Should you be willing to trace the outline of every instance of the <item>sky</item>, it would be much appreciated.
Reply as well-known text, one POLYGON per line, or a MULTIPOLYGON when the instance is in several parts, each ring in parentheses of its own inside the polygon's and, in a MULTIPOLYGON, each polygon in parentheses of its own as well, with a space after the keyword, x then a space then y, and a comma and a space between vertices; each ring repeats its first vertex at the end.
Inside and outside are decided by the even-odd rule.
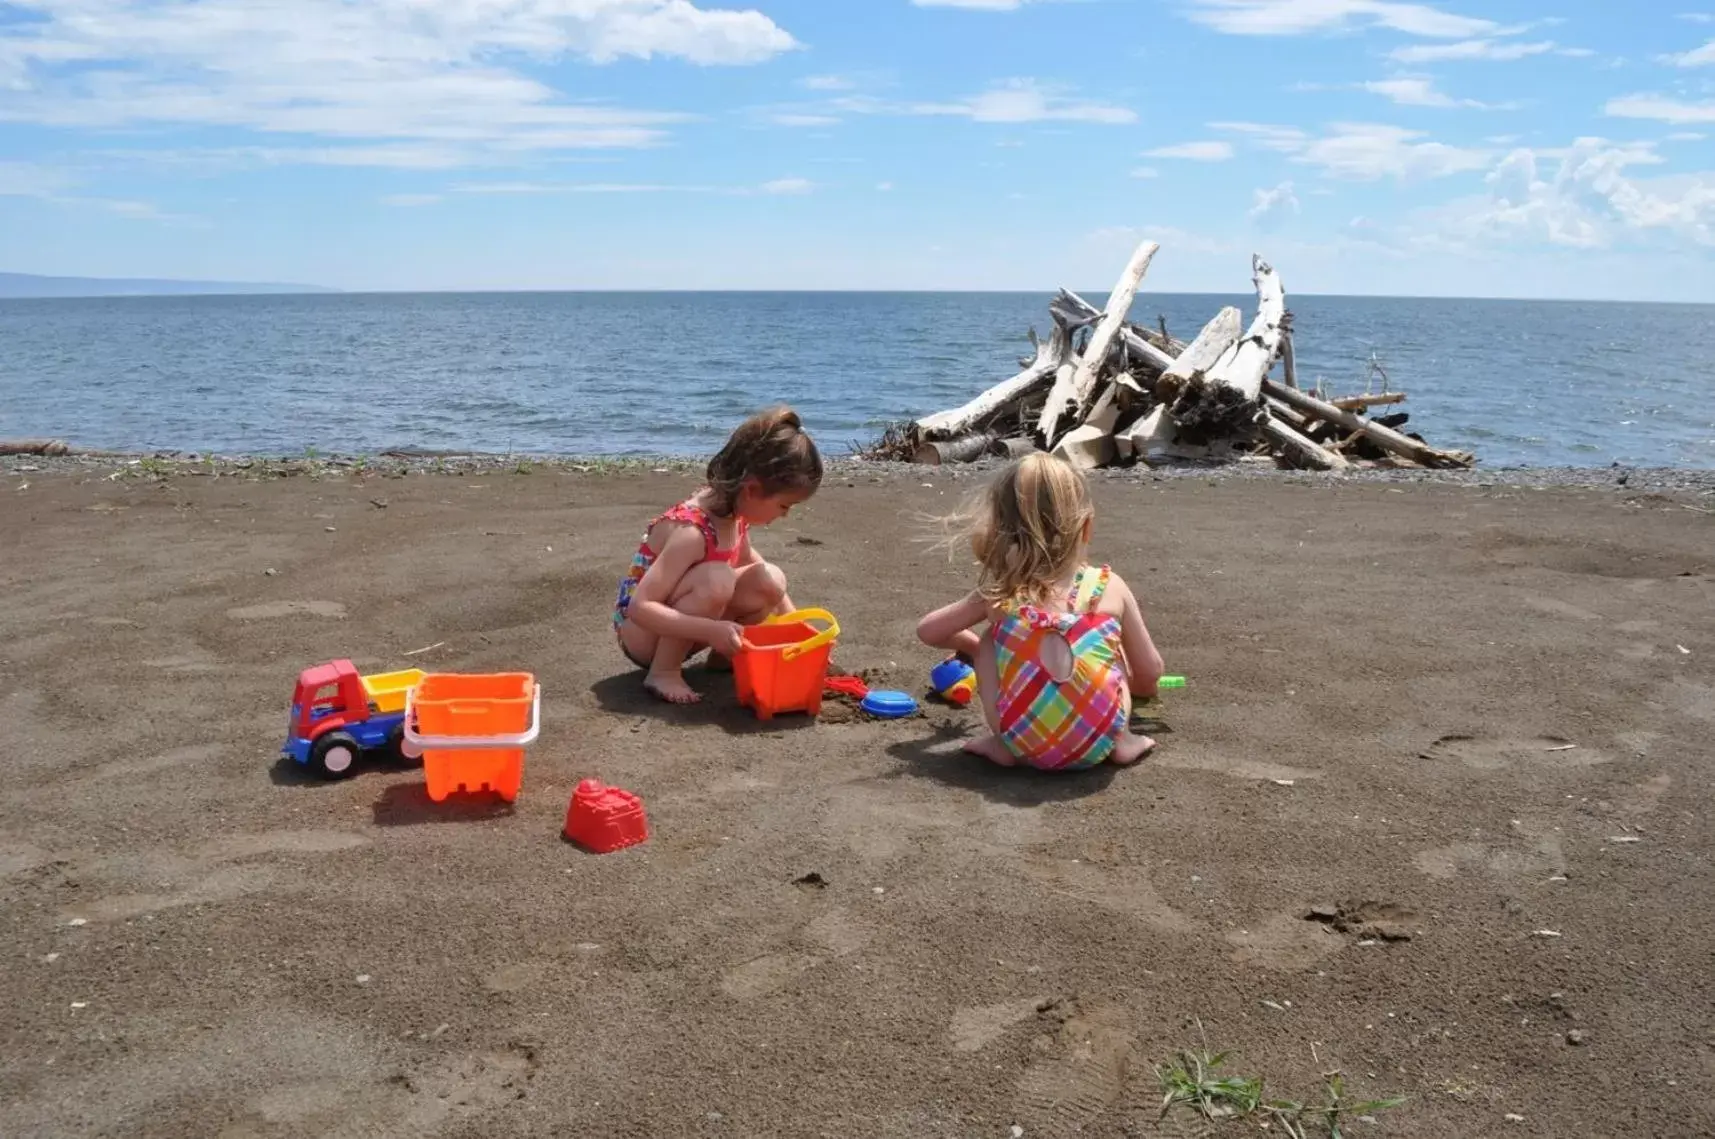
POLYGON ((1248 292, 1253 251, 1278 267, 1288 292, 1715 301, 1715 14, 1675 0, 402 0, 0 0, 0 271, 297 282, 360 290, 537 289, 1107 289, 1141 239, 1162 244, 1145 287, 1157 291, 1248 292))

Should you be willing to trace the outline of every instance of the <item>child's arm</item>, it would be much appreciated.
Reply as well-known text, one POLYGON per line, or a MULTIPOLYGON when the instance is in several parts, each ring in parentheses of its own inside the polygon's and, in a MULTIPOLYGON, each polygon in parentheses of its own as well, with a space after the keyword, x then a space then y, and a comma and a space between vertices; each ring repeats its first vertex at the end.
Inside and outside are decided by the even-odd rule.
POLYGON ((1148 699, 1155 697, 1165 666, 1147 628, 1137 599, 1123 580, 1116 574, 1110 577, 1106 598, 1119 603, 1123 650, 1126 662, 1128 687, 1135 698, 1148 699))
POLYGON ((692 526, 675 526, 654 561, 635 589, 627 613, 638 626, 658 636, 711 645, 729 654, 739 650, 743 630, 736 623, 691 616, 674 609, 669 602, 680 582, 705 554, 705 539, 701 532, 692 526))
POLYGON ((917 635, 926 645, 959 653, 968 658, 975 655, 981 639, 973 628, 991 618, 991 606, 988 600, 974 592, 965 598, 936 610, 922 618, 917 628, 917 635))

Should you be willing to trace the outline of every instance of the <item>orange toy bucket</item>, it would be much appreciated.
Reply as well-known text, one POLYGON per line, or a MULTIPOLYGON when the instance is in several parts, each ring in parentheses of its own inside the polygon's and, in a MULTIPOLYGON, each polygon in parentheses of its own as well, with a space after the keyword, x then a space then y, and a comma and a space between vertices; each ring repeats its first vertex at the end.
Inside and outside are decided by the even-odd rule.
POLYGON ((803 609, 745 629, 745 645, 733 660, 735 682, 739 699, 765 721, 781 713, 803 712, 815 717, 819 712, 833 647, 841 629, 832 614, 823 609, 803 609), (822 622, 827 628, 818 631, 811 622, 822 622))
POLYGON ((428 796, 438 803, 460 790, 468 792, 492 791, 509 802, 515 800, 521 788, 524 747, 536 739, 540 724, 540 689, 531 673, 496 674, 429 674, 410 692, 404 728, 406 746, 422 755, 428 796))

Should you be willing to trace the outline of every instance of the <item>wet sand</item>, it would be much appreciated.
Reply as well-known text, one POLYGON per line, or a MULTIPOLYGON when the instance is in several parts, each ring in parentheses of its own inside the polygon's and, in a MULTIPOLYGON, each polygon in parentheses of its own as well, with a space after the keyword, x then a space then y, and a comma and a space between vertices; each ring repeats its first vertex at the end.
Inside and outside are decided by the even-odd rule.
MULTIPOLYGON (((1205 1038, 1276 1095, 1314 1096, 1319 1073, 1342 1068, 1353 1094, 1411 1097, 1358 1133, 1439 1137, 1715 1134, 1715 825, 1715 517, 1706 498, 1626 491, 1111 478, 1098 482, 1097 552, 1134 583, 1171 669, 1191 681, 1160 708, 1162 749, 1140 768, 1055 778, 991 769, 953 750, 974 714, 936 707, 906 722, 755 720, 732 704, 730 679, 701 677, 708 704, 680 711, 645 700, 606 623, 614 586, 648 516, 694 487, 684 475, 492 470, 463 476, 149 477, 133 468, 8 475, 0 498, 0 1133, 9 1136, 998 1136, 1155 1134, 1160 1092, 1151 1065, 1205 1038), (297 670, 342 655, 365 669, 532 670, 546 695, 519 802, 429 803, 418 771, 374 765, 344 783, 316 783, 278 757, 297 670), (595 858, 558 838, 571 787, 590 775, 643 794, 655 834, 642 848, 595 858)), ((802 603, 830 607, 846 628, 835 662, 920 691, 933 658, 912 641, 914 619, 967 584, 962 571, 910 542, 915 514, 944 510, 971 480, 840 472, 806 510, 758 537, 802 603)))

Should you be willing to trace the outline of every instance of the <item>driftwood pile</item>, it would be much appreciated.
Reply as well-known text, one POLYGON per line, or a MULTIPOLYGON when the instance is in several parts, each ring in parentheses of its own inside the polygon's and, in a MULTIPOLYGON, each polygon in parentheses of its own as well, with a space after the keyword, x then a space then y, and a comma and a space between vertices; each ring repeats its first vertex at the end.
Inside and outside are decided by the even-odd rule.
POLYGON ((1473 455, 1430 447, 1420 437, 1395 430, 1406 421, 1403 412, 1370 418, 1370 407, 1402 402, 1403 392, 1330 398, 1300 389, 1296 375, 1291 320, 1279 275, 1260 256, 1252 259, 1259 309, 1247 328, 1234 307, 1223 308, 1189 344, 1126 321, 1142 280, 1159 246, 1147 241, 1136 250, 1102 311, 1065 289, 1048 304, 1054 330, 1046 344, 1030 331, 1035 353, 1020 372, 965 404, 893 429, 869 454, 932 464, 973 461, 988 455, 1015 456, 1046 449, 1084 469, 1134 462, 1267 461, 1291 467, 1335 471, 1364 466, 1459 468, 1473 465, 1473 455), (1270 378, 1278 362, 1282 378, 1270 378))

